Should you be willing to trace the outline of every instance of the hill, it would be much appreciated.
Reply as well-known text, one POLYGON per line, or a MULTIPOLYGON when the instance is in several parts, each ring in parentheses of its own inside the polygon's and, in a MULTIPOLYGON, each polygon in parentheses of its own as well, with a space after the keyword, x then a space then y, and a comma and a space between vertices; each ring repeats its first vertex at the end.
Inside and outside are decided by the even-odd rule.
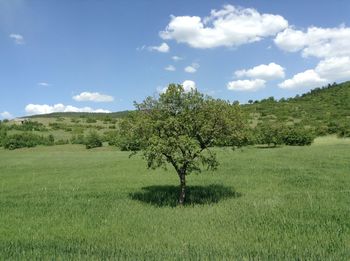
MULTIPOLYGON (((250 103, 241 105, 242 110, 247 114, 253 128, 260 122, 279 122, 288 125, 298 125, 307 128, 312 129, 317 136, 337 133, 341 136, 350 136, 350 81, 338 84, 334 84, 319 88, 316 88, 306 93, 290 98, 284 98, 277 100, 271 97, 257 101, 250 100, 250 103)), ((61 120, 71 122, 70 127, 76 127, 71 123, 76 123, 81 118, 84 122, 84 118, 88 121, 92 119, 106 123, 113 119, 116 120, 124 117, 131 111, 118 111, 120 112, 106 113, 68 112, 60 112, 48 114, 36 115, 25 117, 42 123, 47 125, 53 122, 61 120)))
POLYGON ((289 124, 299 124, 303 126, 314 128, 318 135, 332 134, 343 128, 350 129, 350 81, 339 84, 335 84, 320 88, 313 89, 309 92, 296 97, 287 99, 283 98, 277 101, 272 97, 258 101, 252 102, 249 104, 242 105, 242 109, 248 114, 253 124, 262 121, 278 121, 289 124))
POLYGON ((88 118, 103 119, 107 117, 112 118, 121 118, 125 117, 128 113, 129 111, 125 110, 127 111, 123 111, 108 113, 99 113, 79 112, 58 112, 47 114, 34 115, 30 116, 22 117, 25 118, 57 118, 61 117, 68 118, 88 118))

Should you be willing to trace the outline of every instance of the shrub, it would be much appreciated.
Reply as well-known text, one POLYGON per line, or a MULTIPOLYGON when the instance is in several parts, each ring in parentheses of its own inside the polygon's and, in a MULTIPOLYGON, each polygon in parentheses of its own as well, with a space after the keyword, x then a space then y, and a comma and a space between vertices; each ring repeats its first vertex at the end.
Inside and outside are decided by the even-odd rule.
POLYGON ((13 124, 8 128, 22 131, 48 131, 44 124, 34 121, 27 121, 29 120, 25 121, 21 124, 13 124))
POLYGON ((79 123, 80 121, 80 120, 75 118, 71 118, 71 122, 74 123, 79 123))
POLYGON ((43 144, 45 145, 49 145, 50 146, 55 144, 55 140, 53 135, 51 133, 47 138, 47 144, 43 144))
POLYGON ((310 130, 307 130, 303 128, 299 127, 288 127, 285 131, 283 135, 283 140, 284 144, 289 145, 298 146, 311 145, 315 137, 310 130))
POLYGON ((95 148, 98 147, 102 147, 102 140, 98 133, 95 131, 91 131, 87 136, 85 139, 85 144, 87 149, 95 148))
POLYGON ((71 144, 85 144, 85 139, 83 134, 76 134, 78 135, 73 135, 70 140, 71 144))
POLYGON ((345 124, 341 126, 338 131, 337 134, 338 137, 343 138, 350 137, 350 124, 348 125, 345 124))
POLYGON ((64 145, 69 143, 69 141, 67 140, 59 139, 61 140, 58 140, 53 144, 58 145, 64 145))
POLYGON ((86 121, 86 123, 95 123, 98 121, 95 119, 91 118, 87 118, 86 121))
POLYGON ((274 146, 283 144, 283 137, 284 126, 278 123, 274 122, 263 122, 262 124, 258 124, 257 129, 256 127, 257 139, 257 143, 262 144, 267 144, 268 146, 272 145, 274 146))
POLYGON ((117 146, 118 144, 119 135, 117 131, 106 131, 104 134, 104 141, 109 142, 107 143, 111 146, 117 146))
POLYGON ((2 147, 4 143, 7 136, 7 132, 6 129, 1 127, 1 124, 0 127, 0 147, 2 147))
POLYGON ((49 123, 49 127, 50 126, 52 130, 56 130, 65 129, 66 125, 67 124, 62 123, 58 123, 54 122, 55 123, 49 123))
POLYGON ((5 149, 9 149, 11 150, 19 148, 30 147, 34 147, 38 145, 53 145, 53 141, 52 141, 53 136, 51 135, 52 137, 45 137, 34 134, 29 132, 25 132, 25 133, 9 135, 5 138, 3 145, 5 149))

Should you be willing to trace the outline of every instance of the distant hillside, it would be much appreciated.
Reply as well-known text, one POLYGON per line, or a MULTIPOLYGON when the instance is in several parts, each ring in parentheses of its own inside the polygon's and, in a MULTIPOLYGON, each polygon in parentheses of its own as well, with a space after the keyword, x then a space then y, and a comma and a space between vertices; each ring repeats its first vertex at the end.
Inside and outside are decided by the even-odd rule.
MULTIPOLYGON (((345 129, 350 133, 350 81, 339 84, 335 84, 320 88, 313 89, 309 92, 302 95, 298 95, 293 98, 283 98, 278 101, 272 97, 258 101, 250 101, 251 104, 241 105, 242 109, 246 112, 253 126, 262 121, 278 121, 287 124, 298 124, 315 129, 317 135, 323 135, 327 134, 338 133, 340 128, 345 129)), ((25 118, 93 118, 97 120, 104 120, 110 118, 115 119, 124 117, 131 111, 122 111, 118 112, 108 113, 64 112, 30 116, 25 118)))
POLYGON ((283 99, 277 101, 272 97, 259 101, 251 102, 251 104, 242 105, 243 110, 249 114, 253 122, 268 120, 274 120, 288 123, 299 124, 306 126, 310 126, 315 128, 319 134, 335 133, 334 129, 338 128, 340 126, 346 126, 346 128, 350 129, 350 81, 339 84, 335 84, 320 88, 314 89, 307 93, 293 98, 283 99))
POLYGON ((89 117, 97 119, 112 118, 122 118, 126 116, 129 112, 130 111, 119 111, 121 112, 105 113, 99 113, 79 112, 59 112, 47 114, 34 115, 30 116, 22 117, 25 118, 57 118, 61 117, 72 118, 87 118, 89 117))

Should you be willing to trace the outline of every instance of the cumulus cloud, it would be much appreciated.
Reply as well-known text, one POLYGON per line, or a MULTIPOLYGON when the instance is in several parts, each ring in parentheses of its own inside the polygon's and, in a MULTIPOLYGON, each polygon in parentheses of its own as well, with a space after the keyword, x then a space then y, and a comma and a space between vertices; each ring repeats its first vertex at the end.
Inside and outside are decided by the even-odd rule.
POLYGON ((184 68, 184 71, 188 73, 195 73, 199 67, 200 67, 198 63, 191 63, 193 64, 184 68))
POLYGON ((13 118, 13 115, 7 111, 3 111, 5 112, 1 112, 0 115, 3 119, 9 119, 13 118))
POLYGON ((325 28, 312 26, 304 30, 297 30, 291 26, 282 32, 278 33, 274 41, 277 46, 281 49, 290 52, 301 52, 302 57, 316 57, 321 59, 316 67, 297 74, 278 85, 282 88, 309 88, 318 87, 323 84, 337 81, 348 80, 350 77, 350 28, 343 25, 342 26, 331 28, 325 28))
POLYGON ((286 80, 278 85, 279 87, 287 89, 304 88, 310 88, 319 87, 324 84, 338 81, 347 80, 350 78, 350 57, 334 57, 321 60, 318 64, 315 69, 310 69, 295 75, 290 79, 286 80))
POLYGON ((346 56, 347 57, 334 57, 322 60, 319 62, 315 69, 315 72, 319 74, 322 77, 326 78, 328 82, 340 81, 345 80, 349 80, 350 78, 350 57, 346 56))
POLYGON ((193 90, 196 90, 197 86, 196 88, 196 83, 194 81, 190 80, 185 80, 182 84, 183 87, 185 92, 189 92, 193 90))
POLYGON ((24 41, 24 37, 22 35, 18 34, 15 34, 13 33, 8 36, 15 41, 14 42, 14 43, 20 45, 25 43, 24 41))
POLYGON ((267 80, 271 80, 280 78, 284 78, 285 76, 284 68, 281 66, 275 63, 270 63, 268 64, 263 64, 259 65, 247 70, 241 70, 235 71, 235 76, 239 78, 247 77, 250 78, 255 78, 267 80))
POLYGON ((236 7, 232 5, 226 5, 220 10, 212 10, 210 16, 203 18, 196 16, 171 16, 171 20, 164 31, 160 31, 160 37, 165 40, 173 39, 180 43, 185 43, 195 48, 213 48, 222 46, 231 47, 237 46, 248 43, 256 42, 266 37, 273 36, 288 27, 288 21, 279 15, 267 14, 260 14, 257 10, 249 8, 247 9, 236 7))
POLYGON ((169 52, 170 48, 168 44, 164 42, 161 45, 157 46, 150 46, 149 49, 151 51, 157 51, 162 53, 166 53, 169 52))
MULTIPOLYGON (((186 80, 181 84, 183 87, 185 92, 189 92, 196 89, 196 83, 194 81, 190 80, 186 80)), ((157 89, 158 93, 162 93, 161 94, 166 92, 168 87, 168 86, 166 87, 158 87, 157 89)))
POLYGON ((323 78, 321 78, 319 74, 313 70, 306 70, 306 71, 299 73, 295 75, 290 79, 288 79, 279 84, 279 87, 285 89, 309 88, 311 88, 319 86, 327 82, 327 80, 323 78))
POLYGON ((175 66, 171 65, 169 65, 164 68, 164 69, 168 71, 176 71, 176 70, 175 66))
POLYGON ((50 106, 52 105, 42 104, 44 105, 36 104, 28 104, 25 108, 27 115, 43 114, 47 114, 57 112, 95 112, 106 113, 110 113, 110 111, 102 109, 93 109, 89 107, 84 107, 80 108, 69 105, 57 104, 50 106))
POLYGON ((183 58, 178 56, 172 56, 172 58, 174 61, 178 61, 183 60, 183 58))
POLYGON ((295 52, 302 51, 302 56, 307 57, 312 56, 320 58, 328 58, 338 56, 350 56, 350 27, 339 26, 341 27, 332 28, 310 27, 305 31, 297 30, 292 27, 288 28, 282 32, 278 33, 274 41, 277 46, 281 49, 290 52, 295 52))
POLYGON ((242 80, 232 81, 227 84, 227 89, 235 91, 255 91, 259 89, 264 88, 265 86, 266 81, 262 79, 255 79, 251 80, 242 80))
POLYGON ((96 92, 83 92, 78 95, 74 96, 73 95, 73 99, 80 102, 83 101, 101 102, 110 102, 114 101, 114 97, 96 92))

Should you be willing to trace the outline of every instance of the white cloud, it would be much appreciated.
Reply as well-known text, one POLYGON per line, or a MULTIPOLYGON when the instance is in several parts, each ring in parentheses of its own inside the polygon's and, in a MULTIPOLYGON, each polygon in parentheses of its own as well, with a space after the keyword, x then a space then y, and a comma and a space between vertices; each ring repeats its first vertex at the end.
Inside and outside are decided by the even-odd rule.
POLYGON ((13 118, 13 115, 7 111, 3 111, 5 112, 1 112, 0 115, 3 119, 9 119, 13 118))
POLYGON ((285 89, 309 88, 319 87, 321 85, 327 82, 327 80, 323 78, 321 78, 319 74, 313 70, 306 70, 306 71, 299 73, 295 75, 290 79, 288 79, 279 84, 279 87, 285 89))
POLYGON ((195 73, 199 67, 200 67, 198 63, 191 63, 193 64, 184 68, 184 71, 188 73, 195 73))
MULTIPOLYGON (((181 84, 183 87, 185 92, 190 92, 191 90, 195 90, 196 88, 196 83, 194 81, 190 80, 186 80, 181 84)), ((166 92, 168 87, 167 85, 167 87, 163 87, 159 86, 158 88, 157 86, 157 92, 161 94, 166 92)))
POLYGON ((165 53, 169 52, 170 48, 167 43, 163 42, 161 45, 157 46, 150 46, 149 49, 151 51, 156 51, 160 52, 165 53))
POLYGON ((172 56, 172 58, 174 61, 178 61, 183 60, 183 58, 178 56, 172 56))
POLYGON ((257 10, 249 8, 248 9, 240 8, 230 5, 226 5, 220 10, 212 10, 209 17, 202 18, 197 16, 172 16, 170 21, 165 30, 160 32, 161 38, 168 40, 172 39, 180 43, 186 43, 192 47, 197 48, 212 48, 222 46, 231 47, 254 42, 259 41, 264 38, 269 36, 273 36, 288 27, 288 21, 279 15, 265 14, 260 14, 257 10))
POLYGON ((315 69, 315 73, 316 71, 321 77, 326 78, 328 82, 340 81, 345 80, 349 80, 350 78, 350 57, 346 56, 347 57, 336 57, 325 59, 319 62, 315 69))
POLYGON ((171 65, 169 65, 163 69, 166 69, 164 70, 171 71, 176 71, 176 70, 175 66, 171 65))
POLYGON ((15 44, 16 44, 20 45, 25 43, 24 41, 24 37, 22 35, 18 34, 15 34, 13 33, 8 36, 13 39, 15 44))
POLYGON ((264 88, 265 86, 266 81, 262 79, 255 79, 251 80, 242 80, 232 81, 227 84, 227 89, 235 91, 255 91, 259 89, 264 88))
POLYGON ((196 83, 194 81, 190 80, 185 80, 182 84, 183 87, 185 92, 189 92, 193 90, 196 90, 197 86, 196 88, 196 83))
POLYGON ((57 112, 99 112, 110 113, 110 111, 102 109, 93 109, 89 107, 86 107, 80 108, 69 105, 57 104, 51 106, 46 104, 41 105, 37 104, 28 104, 25 108, 27 115, 43 114, 47 114, 57 112))
POLYGON ((336 57, 324 59, 319 62, 315 69, 311 69, 295 75, 290 79, 286 80, 278 85, 279 87, 287 89, 302 88, 312 88, 319 87, 324 84, 334 82, 350 79, 350 57, 336 57))
POLYGON ((290 52, 296 52, 300 51, 303 57, 316 57, 322 59, 315 68, 297 74, 278 85, 282 88, 288 88, 290 89, 303 87, 308 88, 318 87, 326 83, 337 81, 348 80, 350 77, 350 28, 343 25, 333 28, 310 27, 305 30, 297 30, 291 27, 278 34, 274 40, 275 44, 281 49, 290 52))
POLYGON ((281 66, 275 63, 269 63, 268 65, 264 64, 259 65, 247 70, 239 70, 235 72, 235 76, 239 78, 245 77, 262 79, 267 80, 271 80, 280 78, 284 78, 285 76, 284 68, 281 66))
POLYGON ((46 87, 50 86, 50 84, 46 82, 39 82, 38 85, 41 86, 46 87))
POLYGON ((309 27, 306 31, 296 30, 292 27, 288 28, 282 32, 278 33, 274 41, 277 46, 281 49, 290 52, 294 52, 301 51, 303 57, 307 57, 312 56, 320 58, 326 58, 338 56, 350 56, 350 27, 339 26, 341 27, 329 28, 313 27, 309 27))
POLYGON ((83 92, 78 95, 72 97, 76 101, 84 101, 101 102, 110 102, 114 101, 114 97, 96 92, 83 92))

